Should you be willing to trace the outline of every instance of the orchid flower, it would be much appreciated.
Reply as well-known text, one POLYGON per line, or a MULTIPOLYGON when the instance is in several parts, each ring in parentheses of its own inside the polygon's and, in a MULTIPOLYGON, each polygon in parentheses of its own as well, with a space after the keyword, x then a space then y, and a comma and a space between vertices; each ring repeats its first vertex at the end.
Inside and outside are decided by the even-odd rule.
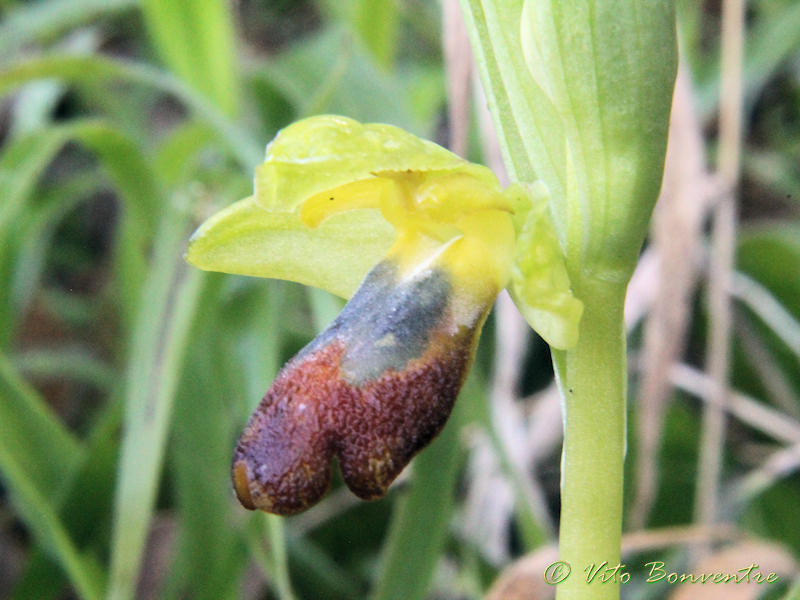
POLYGON ((287 279, 318 287, 350 299, 336 320, 284 366, 252 416, 235 448, 231 477, 242 506, 279 514, 299 513, 320 499, 329 486, 331 460, 337 457, 346 484, 361 498, 379 498, 412 457, 442 430, 473 360, 481 328, 497 294, 507 286, 526 320, 556 349, 575 345, 583 305, 573 295, 556 232, 550 220, 547 193, 542 185, 513 185, 504 190, 490 169, 467 161, 437 145, 386 124, 362 124, 345 117, 325 115, 305 119, 284 128, 268 146, 265 160, 256 170, 254 195, 231 205, 206 221, 192 237, 186 259, 198 268, 246 275, 287 279))

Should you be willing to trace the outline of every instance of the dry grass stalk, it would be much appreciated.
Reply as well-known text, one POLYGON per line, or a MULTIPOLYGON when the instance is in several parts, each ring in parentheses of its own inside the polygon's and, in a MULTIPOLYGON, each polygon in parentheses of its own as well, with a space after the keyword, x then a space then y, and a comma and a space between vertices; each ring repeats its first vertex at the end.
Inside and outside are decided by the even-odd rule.
MULTIPOLYGON (((758 565, 758 570, 764 577, 773 571, 781 577, 791 576, 797 572, 797 564, 790 553, 780 545, 758 540, 745 540, 710 556, 696 565, 690 572, 700 575, 719 573, 736 575, 752 564, 758 565)), ((730 585, 702 585, 686 583, 677 586, 669 596, 669 600, 692 600, 701 597, 705 600, 756 600, 764 593, 766 585, 753 582, 743 582, 730 585)))
POLYGON ((749 307, 786 345, 796 356, 800 367, 800 322, 776 299, 772 293, 757 281, 740 272, 734 272, 730 284, 730 293, 749 307))
MULTIPOLYGON (((695 502, 695 515, 698 524, 710 524, 716 520, 719 503, 719 487, 725 436, 725 418, 724 407, 728 393, 727 387, 730 355, 731 302, 728 292, 734 265, 736 222, 736 208, 735 197, 740 167, 742 96, 742 61, 744 41, 744 0, 724 0, 722 14, 721 88, 718 176, 728 192, 721 197, 714 208, 712 222, 711 253, 709 263, 708 298, 709 310, 709 340, 707 349, 706 368, 714 383, 714 401, 707 404, 704 410, 695 502)), ((709 548, 698 548, 700 553, 707 552, 709 548)))
POLYGON ((637 400, 639 405, 637 426, 638 444, 635 478, 635 498, 631 516, 631 526, 638 529, 644 525, 656 495, 659 476, 658 457, 666 403, 671 389, 669 378, 670 367, 681 356, 692 309, 691 305, 700 261, 702 228, 708 205, 704 151, 700 121, 695 111, 687 69, 684 64, 679 70, 673 103, 664 179, 661 195, 655 208, 651 228, 651 250, 658 257, 657 266, 649 272, 657 278, 649 287, 653 294, 652 305, 645 324, 643 356, 644 371, 637 400))
MULTIPOLYGON (((717 406, 728 412, 747 425, 779 441, 793 444, 800 442, 800 423, 789 416, 743 394, 733 392, 728 396, 725 403, 717 406)), ((687 365, 675 364, 671 370, 670 376, 673 385, 694 395, 708 403, 719 402, 718 396, 713 393, 715 386, 713 380, 707 375, 687 365)))
POLYGON ((458 155, 464 156, 467 149, 467 138, 469 119, 470 83, 473 60, 468 36, 458 0, 443 0, 443 45, 448 103, 449 148, 458 155))
POLYGON ((650 245, 642 252, 628 286, 626 294, 624 313, 626 331, 630 332, 645 318, 653 305, 659 289, 658 285, 661 259, 654 246, 650 245))
POLYGON ((736 320, 734 324, 734 329, 738 340, 742 346, 744 354, 763 384, 768 397, 772 399, 781 410, 795 419, 800 418, 799 400, 792 387, 787 376, 776 361, 775 353, 767 345, 748 316, 742 311, 736 311, 736 320))
POLYGON ((777 450, 766 459, 761 465, 744 476, 732 486, 731 503, 737 506, 742 506, 749 502, 755 497, 782 479, 796 472, 800 467, 800 442, 777 450))

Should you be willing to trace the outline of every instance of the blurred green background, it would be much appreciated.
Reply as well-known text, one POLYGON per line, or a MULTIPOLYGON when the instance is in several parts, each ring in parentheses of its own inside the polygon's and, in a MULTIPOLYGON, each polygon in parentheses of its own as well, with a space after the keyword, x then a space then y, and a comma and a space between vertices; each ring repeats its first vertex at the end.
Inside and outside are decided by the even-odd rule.
MULTIPOLYGON (((229 465, 234 440, 280 366, 335 316, 342 301, 296 284, 198 272, 181 258, 190 233, 207 215, 251 193, 253 169, 276 130, 297 118, 325 112, 397 125, 442 143, 466 130, 469 158, 497 164, 481 122, 481 100, 457 122, 448 111, 446 75, 458 66, 443 60, 441 33, 454 31, 439 3, 420 0, 193 0, 0 0, 0 598, 398 598, 546 598, 554 590, 540 584, 552 552, 558 513, 560 419, 547 346, 526 328, 507 302, 488 322, 475 366, 448 427, 380 501, 360 503, 336 479, 329 497, 307 513, 286 519, 250 513, 239 507, 230 490, 229 465), (526 596, 490 587, 500 573, 521 580, 526 596)), ((782 574, 781 582, 746 595, 779 598, 788 592, 800 558, 800 108, 800 3, 792 0, 753 0, 747 4, 738 236, 733 301, 731 386, 736 392, 727 421, 717 525, 697 523, 694 502, 703 399, 711 395, 705 378, 707 211, 720 189, 711 170, 718 148, 720 2, 679 2, 679 28, 687 72, 695 163, 674 169, 684 203, 657 213, 652 240, 643 256, 661 259, 661 268, 642 269, 632 287, 630 411, 625 554, 634 577, 622 590, 625 598, 680 597, 677 586, 644 584, 643 562, 662 559, 679 572, 698 566, 695 543, 711 544, 715 570, 734 571, 757 561, 782 574), (646 334, 670 307, 685 307, 667 329, 671 340, 646 334), (662 370, 655 384, 664 402, 641 396, 645 376, 662 370), (696 209, 696 228, 670 229, 670 219, 696 209), (675 281, 663 265, 690 265, 675 281), (649 500, 641 488, 655 481, 649 500)), ((473 95, 467 86, 455 101, 473 95)))

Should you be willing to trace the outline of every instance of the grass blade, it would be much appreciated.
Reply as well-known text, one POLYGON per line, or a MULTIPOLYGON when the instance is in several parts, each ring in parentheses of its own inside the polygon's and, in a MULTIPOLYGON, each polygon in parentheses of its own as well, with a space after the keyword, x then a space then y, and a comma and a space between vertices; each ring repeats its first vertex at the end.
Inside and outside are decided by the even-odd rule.
POLYGON ((85 146, 96 154, 114 186, 123 209, 121 221, 115 242, 115 288, 124 324, 129 331, 134 319, 138 301, 146 274, 146 258, 153 233, 156 229, 159 214, 164 203, 165 194, 149 161, 136 143, 114 127, 98 121, 90 122, 76 130, 76 138, 85 146))
POLYGON ((118 473, 112 541, 111 571, 107 599, 129 599, 134 595, 163 459, 167 434, 171 418, 175 388, 178 382, 191 324, 199 299, 204 278, 201 273, 187 269, 181 256, 187 234, 188 216, 169 204, 157 234, 151 269, 142 294, 127 371, 124 430, 118 473))
MULTIPOLYGON (((282 282, 272 281, 261 285, 263 291, 255 292, 249 313, 251 321, 263 324, 264 331, 249 329, 242 331, 230 331, 232 350, 237 362, 242 366, 242 382, 239 392, 246 397, 246 414, 253 410, 278 370, 281 339, 280 328, 276 326, 280 321, 285 288, 282 282)), ((280 600, 293 600, 294 595, 289 574, 285 532, 282 518, 274 515, 257 515, 252 519, 248 539, 249 545, 262 569, 268 576, 275 592, 280 600), (266 547, 262 541, 266 538, 266 547)))
MULTIPOLYGON (((313 589, 318 596, 325 594, 332 598, 347 599, 364 597, 362 586, 353 574, 335 562, 331 556, 321 547, 306 537, 295 537, 289 536, 288 541, 289 551, 298 572, 301 572, 305 584, 313 589)), ((312 592, 308 592, 304 597, 310 597, 312 592)))
POLYGON ((13 232, 5 241, 13 250, 13 258, 6 267, 10 269, 7 279, 9 309, 16 319, 26 314, 40 285, 48 253, 51 249, 55 231, 64 218, 101 185, 97 177, 88 176, 84 173, 79 173, 52 189, 44 190, 38 195, 39 199, 36 208, 26 213, 26 218, 16 221, 13 232))
POLYGON ((784 9, 776 12, 771 18, 762 20, 749 36, 744 68, 745 99, 750 107, 761 93, 769 80, 775 75, 779 68, 797 54, 800 41, 800 3, 787 3, 784 9))
POLYGON ((79 593, 86 599, 101 598, 103 575, 98 563, 90 557, 82 555, 75 546, 54 508, 64 496, 65 485, 83 455, 81 446, 48 410, 37 394, 17 376, 5 358, 0 354, 0 473, 11 494, 20 515, 39 543, 58 561, 79 593))
POLYGON ((149 33, 161 57, 173 72, 204 95, 227 114, 235 114, 240 103, 235 51, 235 35, 228 3, 221 0, 198 0, 188 3, 183 0, 142 0, 142 10, 149 33))
POLYGON ((8 144, 0 157, 0 196, 4 199, 0 205, 0 234, 10 226, 15 217, 19 215, 30 192, 46 167, 72 134, 70 127, 53 127, 46 130, 38 131, 15 140, 8 144))
POLYGON ((360 0, 357 4, 354 23, 366 45, 380 66, 386 70, 391 68, 396 52, 398 35, 399 13, 397 3, 393 0, 360 0))
POLYGON ((0 460, 3 464, 3 476, 13 493, 19 513, 23 518, 36 539, 53 554, 67 574, 78 593, 87 600, 102 598, 103 580, 103 573, 99 564, 89 556, 82 555, 74 545, 55 511, 44 494, 40 493, 21 465, 15 460, 7 446, 3 445, 0 449, 0 460))
POLYGON ((337 19, 347 23, 358 35, 372 56, 374 61, 386 72, 391 68, 396 54, 399 29, 399 10, 397 4, 394 0, 351 0, 343 2, 335 0, 326 0, 321 3, 329 14, 337 19))
MULTIPOLYGON (((9 280, 12 264, 11 260, 14 250, 11 240, 14 222, 23 211, 26 202, 37 181, 53 158, 69 138, 70 133, 68 128, 58 127, 37 132, 19 138, 10 142, 0 156, 0 196, 3 200, 0 204, 0 274, 5 282, 9 280)), ((12 293, 11 286, 3 284, 0 288, 0 348, 11 338, 15 314, 11 307, 12 293)))
MULTIPOLYGON (((63 483, 65 474, 69 472, 80 459, 82 451, 80 443, 59 421, 37 393, 18 376, 6 358, 0 354, 0 443, 4 449, 4 455, 13 458, 15 465, 30 478, 35 481, 34 487, 42 492, 48 491, 56 496, 63 483)), ((0 469, 4 465, 0 459, 0 469)))
POLYGON ((229 526, 236 518, 230 483, 230 459, 234 436, 230 401, 236 394, 229 382, 230 353, 220 339, 220 325, 225 320, 220 314, 220 291, 228 278, 220 274, 209 277, 191 335, 198 342, 192 345, 176 399, 174 424, 171 445, 170 460, 178 511, 182 518, 177 560, 181 565, 169 582, 174 597, 202 600, 218 600, 237 597, 247 559, 238 528, 229 526), (202 457, 200 469, 198 457, 202 457))
POLYGON ((41 42, 62 32, 112 12, 119 12, 137 5, 139 0, 51 0, 44 2, 26 3, 8 14, 0 25, 0 57, 7 56, 24 45, 33 42, 41 42))
POLYGON ((446 426, 435 441, 415 459, 410 492, 396 505, 383 554, 383 566, 373 600, 420 600, 424 598, 433 578, 447 534, 447 530, 454 506, 454 494, 461 454, 459 434, 461 430, 463 406, 457 404, 446 426))
POLYGON ((252 530, 248 538, 250 552, 259 566, 268 578, 279 600, 294 600, 295 596, 292 591, 289 576, 283 522, 280 516, 268 514, 259 514, 254 516, 252 530))
POLYGON ((79 347, 69 347, 56 349, 34 350, 27 351, 14 357, 15 364, 20 371, 30 374, 38 378, 49 378, 70 379, 87 383, 103 390, 109 390, 113 388, 115 381, 115 375, 112 368, 79 347))
MULTIPOLYGON (((118 244, 118 262, 125 273, 119 278, 122 292, 123 316, 127 316, 134 311, 129 298, 137 298, 145 267, 144 262, 145 244, 149 239, 149 232, 153 230, 163 195, 148 162, 136 144, 113 127, 96 120, 78 120, 66 124, 34 132, 11 143, 0 157, 0 194, 5 200, 0 206, 0 262, 5 270, 10 267, 4 254, 13 251, 7 239, 17 219, 25 214, 26 204, 37 181, 61 148, 70 140, 77 140, 96 153, 118 190, 125 209, 126 218, 123 222, 118 244)), ((16 314, 13 309, 12 287, 4 286, 0 291, 0 343, 11 337, 16 314)))
POLYGON ((108 81, 121 80, 148 86, 169 94, 181 101, 202 120, 215 130, 220 139, 227 144, 231 153, 245 169, 252 170, 263 158, 263 145, 252 138, 249 132, 229 119, 203 96, 175 77, 145 65, 96 56, 74 56, 53 54, 20 61, 5 67, 0 73, 0 96, 27 82, 44 78, 54 78, 74 84, 87 84, 108 81))
POLYGON ((352 33, 331 26, 321 33, 291 47, 251 74, 252 77, 264 79, 290 101, 301 115, 325 112, 348 115, 358 115, 363 122, 388 122, 402 127, 412 132, 423 133, 421 125, 410 112, 407 101, 408 90, 395 79, 378 69, 358 40, 354 39, 352 33), (298 78, 297 73, 303 73, 304 77, 298 78))
MULTIPOLYGON (((83 548, 105 547, 107 543, 116 457, 118 446, 118 434, 121 418, 121 403, 114 396, 96 420, 84 444, 83 457, 78 467, 65 477, 65 487, 69 488, 60 500, 53 503, 61 516, 61 523, 76 546, 83 548)), ((65 581, 64 575, 53 561, 53 554, 39 541, 28 561, 25 572, 18 581, 12 596, 13 600, 43 600, 62 597, 65 581)), ((94 569, 94 563, 89 562, 90 568, 94 569)))

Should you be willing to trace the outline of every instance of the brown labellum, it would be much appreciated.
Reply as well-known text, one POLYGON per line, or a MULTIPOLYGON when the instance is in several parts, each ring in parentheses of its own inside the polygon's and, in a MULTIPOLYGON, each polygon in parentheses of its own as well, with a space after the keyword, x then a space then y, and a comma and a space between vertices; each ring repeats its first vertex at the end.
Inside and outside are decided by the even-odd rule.
POLYGON ((388 260, 376 266, 333 324, 316 338, 282 369, 249 421, 235 448, 232 471, 234 489, 244 507, 285 515, 300 512, 318 501, 329 487, 331 459, 337 456, 345 483, 362 499, 380 498, 410 459, 440 431, 449 415, 472 358, 477 335, 486 312, 485 307, 469 327, 455 324, 452 312, 452 288, 444 271, 431 269, 409 280, 397 283, 397 268, 388 260))

